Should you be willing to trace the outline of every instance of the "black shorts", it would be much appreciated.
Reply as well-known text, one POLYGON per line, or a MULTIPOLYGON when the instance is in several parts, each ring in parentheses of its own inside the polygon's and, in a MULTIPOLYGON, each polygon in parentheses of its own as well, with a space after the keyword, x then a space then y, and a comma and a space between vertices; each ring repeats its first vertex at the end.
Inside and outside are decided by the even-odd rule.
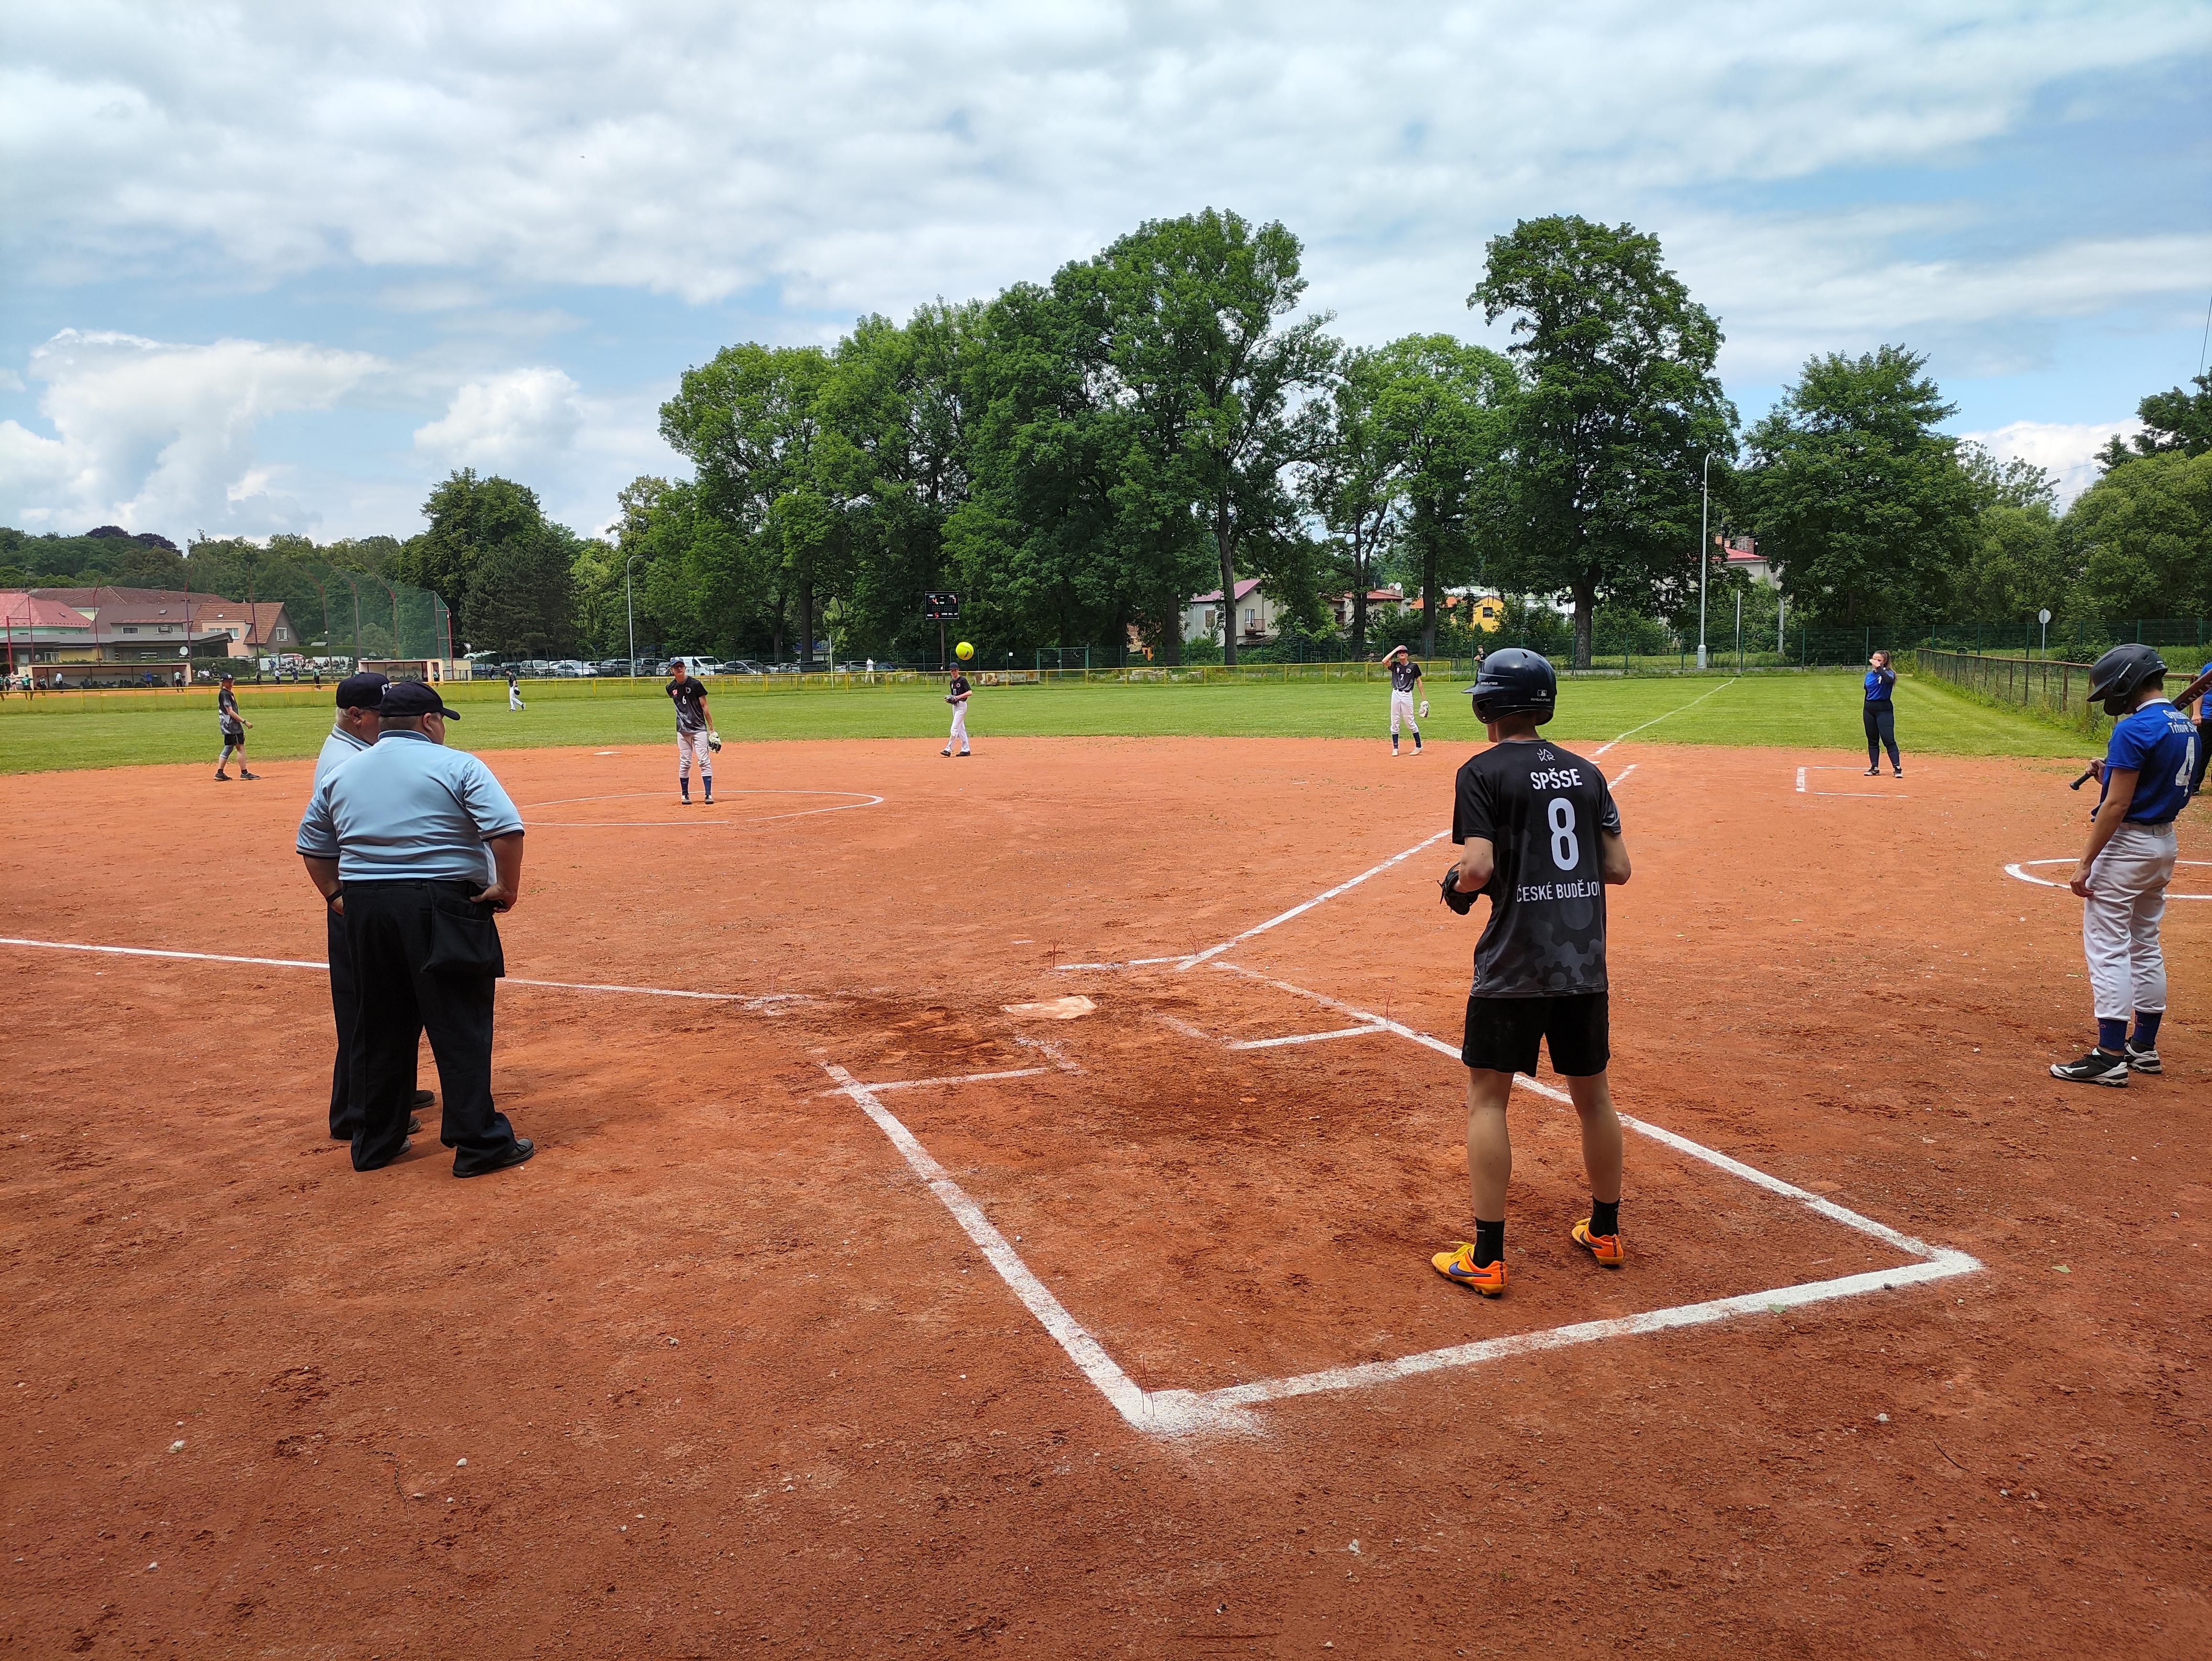
POLYGON ((1562 1077, 1588 1077, 1605 1072, 1609 1063, 1608 994, 1512 998, 1469 997, 1461 1061, 1470 1068, 1535 1075, 1540 1038, 1548 1048, 1553 1069, 1562 1077))
POLYGON ((243 726, 234 727, 224 727, 221 728, 222 740, 225 745, 234 747, 243 747, 246 742, 246 733, 243 726))

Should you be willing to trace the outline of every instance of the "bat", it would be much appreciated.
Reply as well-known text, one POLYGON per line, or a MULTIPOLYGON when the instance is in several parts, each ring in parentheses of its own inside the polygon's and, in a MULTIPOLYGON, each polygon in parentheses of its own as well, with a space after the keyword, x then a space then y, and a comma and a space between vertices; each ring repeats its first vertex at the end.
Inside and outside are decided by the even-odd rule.
MULTIPOLYGON (((2212 672, 2209 672, 2195 678, 2172 701, 2178 709, 2212 690, 2212 672)), ((2095 774, 2096 765, 2093 764, 2069 783, 2069 789, 2077 790, 2095 774)))

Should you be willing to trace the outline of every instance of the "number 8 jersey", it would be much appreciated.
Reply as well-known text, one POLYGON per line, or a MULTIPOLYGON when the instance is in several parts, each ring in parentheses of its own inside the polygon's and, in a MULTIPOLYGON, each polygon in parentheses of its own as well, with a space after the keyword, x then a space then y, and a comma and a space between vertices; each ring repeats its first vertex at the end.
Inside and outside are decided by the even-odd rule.
POLYGON ((1606 907, 1599 833, 1621 831, 1619 813, 1602 774, 1593 764, 1545 739, 1506 739, 1470 757, 1456 776, 1452 841, 1488 840, 1496 867, 1483 891, 1492 903, 1489 920, 1475 948, 1472 994, 1479 998, 1594 995, 1606 990, 1606 907))

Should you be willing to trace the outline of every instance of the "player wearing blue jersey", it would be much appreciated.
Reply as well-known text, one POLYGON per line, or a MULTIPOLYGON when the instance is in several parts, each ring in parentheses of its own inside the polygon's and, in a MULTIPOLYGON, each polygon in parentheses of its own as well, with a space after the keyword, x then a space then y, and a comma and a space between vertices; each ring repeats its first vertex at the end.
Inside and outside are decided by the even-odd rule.
POLYGON ((1879 776, 1881 750, 1885 746, 1896 777, 1902 777, 1901 760, 1895 739, 1893 691, 1897 678, 1887 651, 1876 651, 1870 656, 1869 671, 1863 678, 1863 718, 1869 764, 1866 776, 1879 776))
POLYGON ((2098 1031, 2097 1045, 2076 1062, 2052 1065, 2052 1076, 2072 1081, 2124 1087, 2130 1071, 2154 1074, 2163 1070, 2155 1040, 2166 1004, 2167 983, 2159 933, 2166 891, 2176 861, 2175 816, 2187 802, 2198 739, 2192 723, 2163 694, 2164 663, 2150 647, 2130 643, 2105 653, 2092 668, 2090 694, 2116 720, 2105 758, 2092 764, 2102 788, 2090 833, 2068 885, 2084 899, 2083 940, 2098 1031))

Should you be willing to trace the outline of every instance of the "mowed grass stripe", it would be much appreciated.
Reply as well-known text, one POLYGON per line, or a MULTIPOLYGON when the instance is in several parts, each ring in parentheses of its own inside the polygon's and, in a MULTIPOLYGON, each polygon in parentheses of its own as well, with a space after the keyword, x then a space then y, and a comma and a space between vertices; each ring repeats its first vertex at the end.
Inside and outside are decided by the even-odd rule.
MULTIPOLYGON (((1388 691, 1357 682, 1235 684, 1060 684, 979 689, 969 717, 977 744, 1001 736, 1325 737, 1388 740, 1388 691)), ((1573 680, 1562 684, 1559 712, 1547 731, 1565 744, 1591 748, 1642 726, 1632 742, 1770 746, 1864 753, 1856 679, 1832 674, 1573 680)), ((95 698, 9 699, 0 704, 0 773, 213 761, 220 748, 210 692, 204 707, 105 707, 95 698)), ((710 700, 725 742, 850 739, 942 739, 948 715, 940 693, 927 684, 798 691, 733 691, 710 700)), ((471 751, 672 743, 672 715, 656 684, 632 694, 539 697, 522 714, 506 709, 503 688, 473 688, 449 740, 471 751)), ((1906 753, 2058 757, 2083 753, 2086 740, 2024 715, 1981 704, 1941 684, 1905 679, 1897 689, 1899 742, 1906 753)), ((331 709, 289 691, 270 695, 246 688, 240 699, 252 727, 248 755, 272 761, 314 755, 331 726, 331 709)), ((1483 739, 1457 682, 1431 687, 1425 737, 1462 748, 1483 739)))

